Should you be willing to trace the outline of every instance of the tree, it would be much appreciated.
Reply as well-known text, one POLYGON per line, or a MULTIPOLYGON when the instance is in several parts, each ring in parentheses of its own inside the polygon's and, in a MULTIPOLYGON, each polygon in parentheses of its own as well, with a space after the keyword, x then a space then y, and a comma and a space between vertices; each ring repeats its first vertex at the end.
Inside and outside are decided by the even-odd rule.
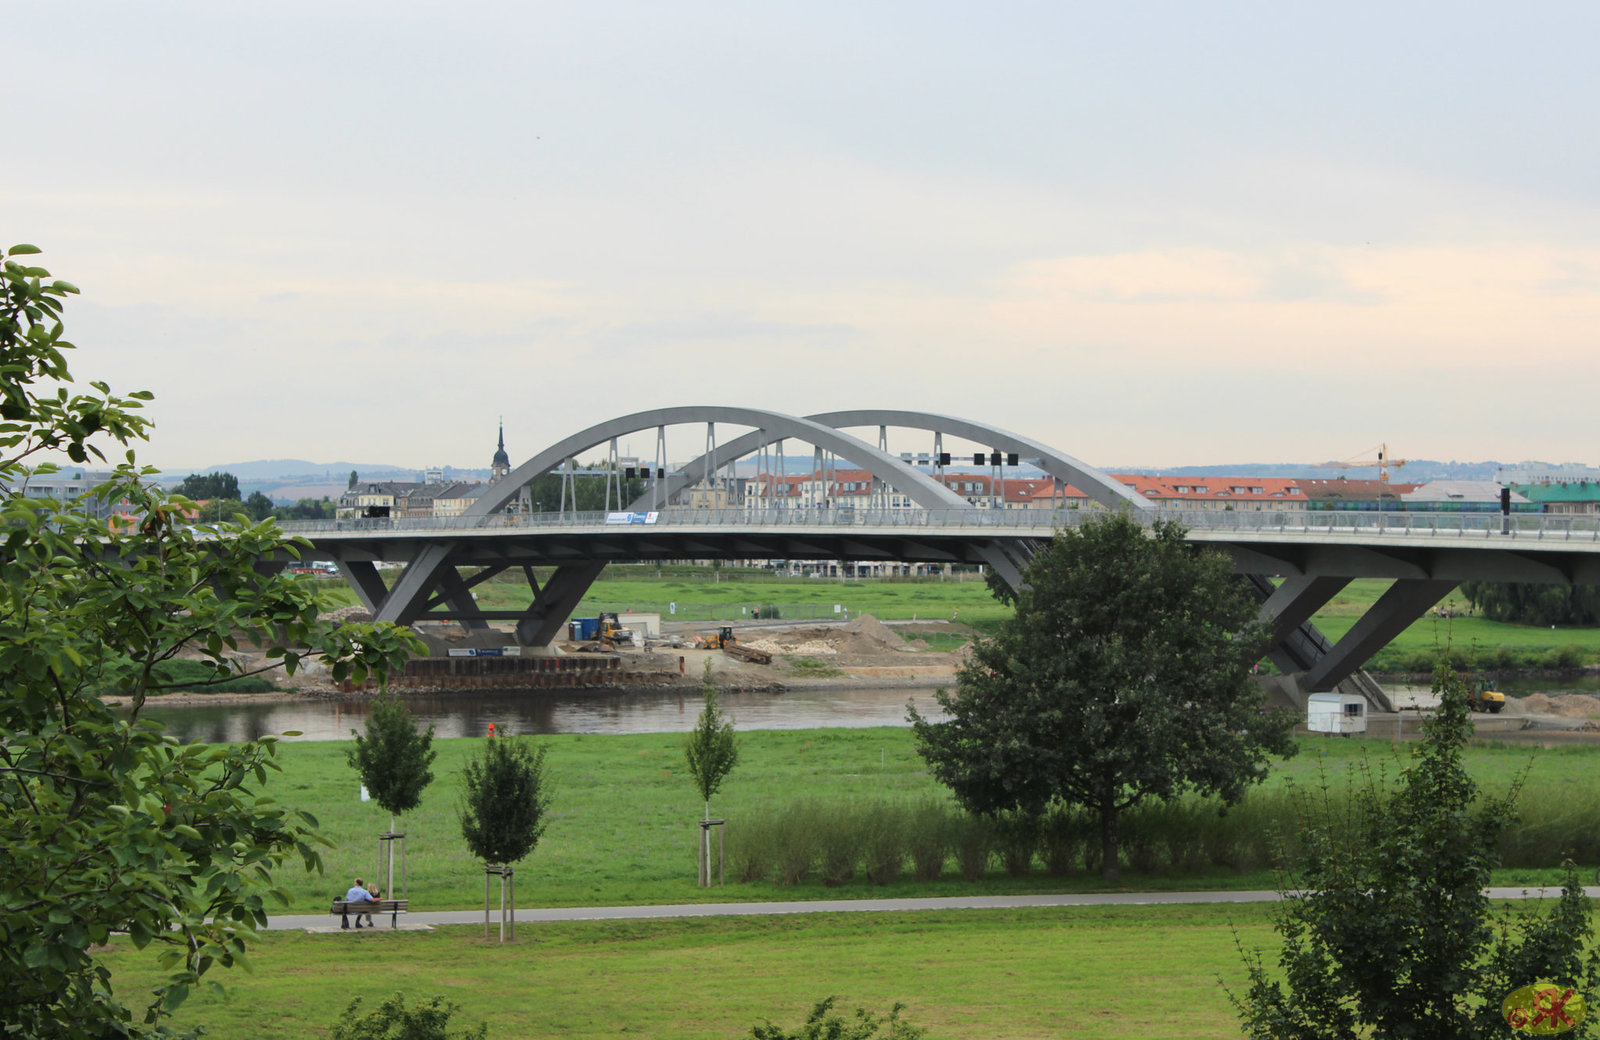
POLYGON ((1462 751, 1472 732, 1465 684, 1442 665, 1433 682, 1442 706, 1424 725, 1424 736, 1392 797, 1369 774, 1347 807, 1302 798, 1304 865, 1288 883, 1275 925, 1283 939, 1276 972, 1267 971, 1259 950, 1245 955, 1250 985, 1243 998, 1231 996, 1250 1036, 1262 1040, 1342 1040, 1346 1038, 1458 1040, 1507 1036, 1509 1023, 1501 1017, 1502 1000, 1516 989, 1541 981, 1593 995, 1600 984, 1600 962, 1592 948, 1588 903, 1570 863, 1563 895, 1548 912, 1501 916, 1497 929, 1485 888, 1497 863, 1496 842, 1513 813, 1517 785, 1506 798, 1483 798, 1462 763, 1462 751))
POLYGON ((685 744, 685 753, 689 772, 704 802, 704 812, 700 844, 700 882, 705 885, 710 885, 709 800, 738 761, 738 746, 732 723, 720 712, 710 659, 705 662, 702 686, 704 705, 695 727, 685 744))
MULTIPOLYGON (((438 753, 430 747, 436 729, 430 723, 425 732, 418 732, 412 712, 393 694, 379 697, 373 704, 364 735, 353 732, 355 747, 346 751, 347 763, 357 771, 363 785, 380 807, 390 814, 390 835, 395 831, 395 817, 415 809, 420 803, 423 792, 434 778, 430 768, 438 753)), ((389 851, 385 893, 393 895, 393 836, 387 840, 389 851)))
POLYGON ((357 470, 353 469, 352 470, 349 475, 347 486, 347 490, 353 490, 358 482, 359 478, 357 470))
POLYGON ((1190 790, 1232 804, 1265 775, 1268 754, 1292 755, 1292 717, 1264 713, 1264 696, 1249 675, 1265 644, 1252 605, 1236 583, 1225 558, 1187 545, 1181 525, 1159 520, 1148 530, 1127 516, 1114 515, 1060 531, 1026 568, 1014 615, 993 638, 979 640, 958 675, 957 693, 936 695, 950 720, 933 724, 909 709, 919 752, 965 807, 980 814, 1014 810, 1037 816, 1055 801, 1087 807, 1099 817, 1104 879, 1118 877, 1119 813, 1147 798, 1167 798, 1190 790))
MULTIPOLYGON (((464 768, 462 781, 463 801, 458 810, 463 836, 473 854, 486 862, 486 871, 501 873, 502 923, 506 909, 507 889, 506 879, 512 875, 512 867, 533 852, 548 823, 549 800, 544 772, 546 746, 535 747, 521 738, 492 736, 487 739, 481 754, 470 759, 464 768)), ((511 891, 511 911, 514 917, 514 885, 511 891)), ((486 879, 486 927, 489 908, 486 879)))
POLYGON ((1544 626, 1564 625, 1590 628, 1600 622, 1600 586, 1506 583, 1468 581, 1461 584, 1461 591, 1470 604, 1489 620, 1544 626))
POLYGON ((175 494, 194 500, 213 500, 217 499, 238 501, 242 498, 237 479, 233 474, 225 472, 189 474, 181 481, 175 490, 175 494))
MULTIPOLYGON (((212 967, 239 964, 274 895, 273 872, 293 861, 318 869, 320 840, 309 815, 276 804, 262 793, 277 751, 271 739, 226 748, 180 743, 139 717, 147 695, 161 687, 160 667, 181 653, 199 655, 220 674, 231 672, 230 653, 246 642, 266 647, 291 671, 309 655, 328 659, 336 676, 363 677, 400 659, 414 642, 401 631, 377 624, 338 629, 317 621, 318 604, 299 581, 258 576, 253 564, 285 546, 272 526, 223 524, 195 532, 176 504, 148 485, 130 450, 109 481, 87 493, 129 503, 140 522, 109 527, 74 502, 8 496, 0 500, 5 538, 0 552, 0 937, 0 1034, 45 1038, 158 1035, 164 1019, 212 967), (92 951, 114 932, 126 933, 137 947, 159 944, 168 981, 147 1006, 131 1009, 115 997, 110 973, 92 951), (131 712, 115 712, 100 697, 108 689, 129 695, 131 712)), ((150 422, 138 412, 148 392, 119 396, 97 381, 87 393, 71 392, 61 304, 76 288, 19 259, 39 250, 18 245, 6 252, 0 283, 0 480, 13 487, 44 452, 61 452, 77 463, 106 458, 96 439, 123 445, 146 437, 150 422)))
POLYGON ((272 516, 274 512, 274 506, 272 500, 260 491, 254 491, 246 498, 242 504, 244 512, 253 520, 260 521, 272 516))
MULTIPOLYGON (((577 472, 581 478, 572 482, 566 505, 568 510, 585 511, 597 511, 606 508, 607 496, 607 471, 611 466, 598 464, 581 468, 577 472)), ((555 512, 563 500, 563 478, 559 472, 551 472, 529 483, 528 500, 540 503, 545 511, 555 512)), ((620 483, 620 495, 616 483, 611 486, 610 495, 625 505, 644 495, 649 486, 646 480, 636 477, 617 476, 612 470, 609 479, 620 483)))

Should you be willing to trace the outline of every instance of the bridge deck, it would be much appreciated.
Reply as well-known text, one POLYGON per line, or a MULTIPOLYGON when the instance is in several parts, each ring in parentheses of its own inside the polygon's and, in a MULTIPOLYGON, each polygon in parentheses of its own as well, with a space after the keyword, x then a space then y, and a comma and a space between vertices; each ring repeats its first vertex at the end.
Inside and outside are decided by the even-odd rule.
MULTIPOLYGON (((1049 538, 1057 527, 1086 522, 1102 511, 861 509, 705 510, 673 508, 650 514, 505 515, 474 518, 399 518, 290 523, 284 531, 350 559, 410 560, 423 545, 448 544, 454 563, 495 562, 505 565, 548 565, 581 559, 614 561, 685 558, 896 559, 914 562, 983 562, 982 547, 1049 538)), ((1250 573, 1600 584, 1600 517, 1580 515, 1320 512, 1303 510, 1218 512, 1149 510, 1138 513, 1140 519, 1170 519, 1187 526, 1190 540, 1229 552, 1240 571, 1250 573)))

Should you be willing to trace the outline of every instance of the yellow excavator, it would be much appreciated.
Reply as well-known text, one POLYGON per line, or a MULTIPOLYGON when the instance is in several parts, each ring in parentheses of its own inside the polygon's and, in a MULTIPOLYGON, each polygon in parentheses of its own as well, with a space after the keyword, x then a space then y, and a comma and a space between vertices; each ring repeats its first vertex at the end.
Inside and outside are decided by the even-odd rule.
POLYGON ((717 632, 705 634, 699 637, 699 645, 705 648, 714 649, 723 649, 738 642, 732 626, 722 626, 717 632))
POLYGON ((1471 711, 1499 714, 1505 706, 1505 694, 1488 688, 1487 682, 1480 681, 1473 684, 1469 691, 1467 699, 1467 705, 1471 711))
POLYGON ((631 630, 621 625, 617 614, 613 612, 603 612, 598 615, 598 625, 596 638, 601 642, 614 647, 623 644, 631 645, 633 641, 633 634, 631 630))

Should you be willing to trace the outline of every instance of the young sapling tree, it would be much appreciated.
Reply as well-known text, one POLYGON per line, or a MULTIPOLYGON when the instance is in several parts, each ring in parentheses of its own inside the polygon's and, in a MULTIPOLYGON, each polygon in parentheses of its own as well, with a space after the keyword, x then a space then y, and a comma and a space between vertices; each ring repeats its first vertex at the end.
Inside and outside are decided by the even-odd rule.
POLYGON ((393 844, 396 839, 395 818, 416 808, 421 802, 422 793, 434 778, 430 768, 437 754, 431 747, 435 727, 431 724, 419 733, 413 714, 392 692, 381 697, 373 704, 364 735, 353 732, 355 747, 346 751, 347 763, 358 772, 362 784, 379 806, 390 814, 389 833, 383 837, 388 848, 386 896, 394 894, 393 844))
POLYGON ((704 803, 704 813, 701 826, 699 879, 702 886, 710 884, 710 821, 709 800, 720 788, 721 784, 738 762, 738 746, 731 721, 720 710, 711 661, 706 660, 702 684, 704 704, 695 727, 685 744, 685 753, 689 772, 704 803))

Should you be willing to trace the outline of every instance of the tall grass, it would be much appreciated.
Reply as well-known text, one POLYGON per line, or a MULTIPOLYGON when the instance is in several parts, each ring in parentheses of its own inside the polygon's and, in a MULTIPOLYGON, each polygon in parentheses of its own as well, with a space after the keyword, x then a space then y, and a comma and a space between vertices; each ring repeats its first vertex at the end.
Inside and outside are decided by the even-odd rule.
MULTIPOLYGON (((1011 814, 977 816, 943 802, 860 800, 829 802, 807 799, 773 808, 757 825, 745 828, 735 846, 732 875, 742 881, 795 885, 815 876, 827 886, 843 885, 860 874, 883 886, 909 872, 920 882, 946 878, 979 881, 998 870, 1015 879, 1040 869, 1054 877, 1099 873, 1101 850, 1097 818, 1081 810, 1057 807, 1038 820, 1011 814)), ((1300 830, 1307 808, 1324 821, 1348 829, 1350 841, 1360 839, 1351 786, 1341 781, 1298 792, 1281 788, 1255 791, 1233 808, 1195 796, 1143 804, 1125 812, 1119 821, 1121 868, 1138 875, 1199 875, 1219 868, 1245 874, 1267 868, 1293 868, 1300 854, 1300 830)), ((1600 864, 1600 782, 1529 785, 1520 793, 1518 818, 1504 833, 1499 851, 1507 868, 1554 868, 1566 860, 1600 864)))

